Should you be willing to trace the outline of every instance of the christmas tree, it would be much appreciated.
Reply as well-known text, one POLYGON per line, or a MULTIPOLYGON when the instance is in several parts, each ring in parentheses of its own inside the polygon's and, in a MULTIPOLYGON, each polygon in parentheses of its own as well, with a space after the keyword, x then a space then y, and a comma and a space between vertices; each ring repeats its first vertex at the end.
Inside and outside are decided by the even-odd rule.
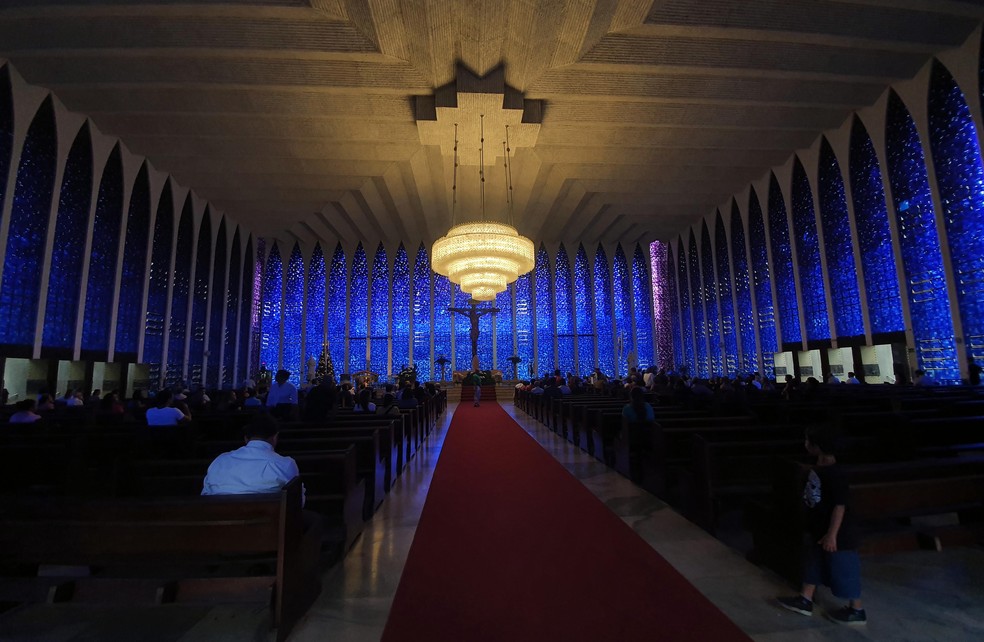
POLYGON ((315 375, 318 379, 322 381, 326 380, 326 378, 330 378, 330 380, 335 381, 335 374, 332 360, 330 355, 328 342, 326 339, 323 343, 315 375))

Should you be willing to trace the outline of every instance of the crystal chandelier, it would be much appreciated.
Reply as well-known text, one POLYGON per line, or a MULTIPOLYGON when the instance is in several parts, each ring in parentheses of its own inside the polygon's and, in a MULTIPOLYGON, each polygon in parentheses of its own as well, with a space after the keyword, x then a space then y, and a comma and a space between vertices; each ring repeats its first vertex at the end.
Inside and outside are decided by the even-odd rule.
MULTIPOLYGON (((484 115, 482 115, 481 142, 479 167, 481 204, 481 221, 455 224, 456 184, 458 161, 457 125, 455 125, 454 168, 454 178, 452 188, 452 226, 448 233, 434 243, 432 250, 432 264, 434 271, 448 278, 476 301, 493 301, 498 293, 505 291, 509 284, 534 267, 534 246, 531 240, 520 235, 513 225, 490 220, 486 216, 485 208, 484 143, 484 115)), ((507 125, 504 149, 508 212, 512 213, 510 154, 507 125)))

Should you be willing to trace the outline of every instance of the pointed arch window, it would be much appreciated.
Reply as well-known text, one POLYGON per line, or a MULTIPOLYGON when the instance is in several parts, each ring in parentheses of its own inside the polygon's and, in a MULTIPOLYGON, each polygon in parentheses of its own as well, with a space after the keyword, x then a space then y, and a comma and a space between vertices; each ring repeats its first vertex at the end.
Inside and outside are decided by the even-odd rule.
POLYGON ((167 367, 165 374, 165 382, 168 386, 184 382, 184 359, 188 324, 189 300, 191 289, 191 267, 194 229, 193 222, 192 203, 190 193, 185 201, 179 223, 175 253, 171 294, 171 311, 168 334, 167 367))
POLYGON ((755 335, 755 320, 752 303, 752 287, 746 247, 746 239, 740 211, 737 203, 733 198, 731 210, 731 260, 734 279, 735 304, 736 312, 735 316, 741 348, 741 359, 738 370, 742 373, 758 372, 758 362, 755 335))
POLYGON ((715 276, 714 259, 709 229, 705 219, 701 226, 701 257, 702 279, 702 303, 704 307, 706 320, 706 330, 708 345, 708 360, 709 366, 708 375, 719 376, 724 370, 720 329, 720 320, 718 304, 718 289, 715 276))
POLYGON ((768 258, 768 250, 763 213, 756 192, 752 188, 749 199, 749 235, 750 253, 761 350, 761 357, 764 373, 768 376, 774 372, 774 354, 779 350, 775 322, 771 270, 768 258))
POLYGON ((432 273, 430 266, 429 257, 425 246, 421 243, 418 248, 414 264, 413 285, 413 357, 419 381, 428 381, 435 380, 436 376, 432 375, 432 366, 434 358, 431 348, 432 336, 436 331, 432 321, 432 273))
POLYGON ((261 287, 262 264, 255 258, 259 256, 262 239, 257 239, 255 250, 252 235, 248 235, 244 252, 243 265, 241 300, 240 349, 242 356, 239 362, 239 372, 241 381, 252 377, 257 372, 259 365, 259 334, 258 329, 259 323, 260 307, 258 294, 261 287))
POLYGON ((320 243, 316 243, 309 262, 305 301, 306 309, 304 363, 313 357, 317 363, 320 357, 325 339, 326 271, 326 265, 324 253, 320 243))
POLYGON ((146 161, 141 166, 133 185, 127 217, 118 308, 115 354, 114 359, 119 360, 123 355, 135 360, 137 353, 139 337, 141 308, 144 300, 144 285, 151 215, 150 188, 146 161))
POLYGON ((654 364, 652 301, 652 295, 654 291, 650 284, 652 264, 647 261, 641 246, 637 244, 633 255, 632 272, 632 287, 634 326, 634 336, 636 340, 636 350, 640 368, 648 368, 654 364))
POLYGON ((536 339, 536 356, 535 373, 540 375, 548 371, 552 372, 555 368, 554 355, 554 340, 553 297, 554 285, 551 272, 549 257, 542 243, 536 255, 535 264, 536 339))
POLYGON ((401 369, 410 365, 410 329, 412 301, 410 285, 410 271, 409 262, 406 250, 402 243, 398 247, 393 266, 392 289, 392 363, 390 371, 395 377, 401 369))
POLYGON ((687 267, 687 257, 682 236, 678 237, 677 252, 676 280, 679 287, 680 314, 682 338, 682 352, 683 360, 676 365, 683 365, 691 372, 696 372, 696 364, 694 344, 694 330, 691 306, 690 289, 687 267))
POLYGON ((721 314, 720 324, 723 343, 723 373, 727 376, 734 376, 738 369, 739 361, 738 343, 735 323, 736 319, 734 301, 732 294, 730 261, 729 256, 729 246, 724 221, 719 210, 716 215, 715 226, 715 250, 717 269, 717 296, 721 314))
POLYGON ((534 359, 533 326, 533 308, 532 287, 533 277, 531 272, 519 277, 515 284, 515 313, 516 335, 516 354, 521 360, 517 367, 517 373, 521 379, 533 374, 531 367, 534 359))
POLYGON ((496 314, 495 323, 496 338, 494 367, 503 372, 504 378, 512 378, 512 365, 508 359, 514 354, 513 341, 513 305, 514 287, 511 283, 506 290, 496 295, 495 306, 500 311, 496 314))
POLYGON ((435 374, 443 381, 446 377, 450 377, 454 354, 452 350, 452 314, 448 310, 452 303, 452 285, 447 276, 433 274, 434 298, 434 336, 435 374), (448 361, 442 366, 436 362, 442 357, 448 361))
MULTIPOLYGON (((637 349, 635 337, 632 331, 632 301, 629 269, 627 260, 623 249, 619 243, 616 248, 612 268, 612 284, 615 324, 614 331, 617 366, 621 374, 628 374, 629 357, 635 353, 637 349)), ((637 357, 634 363, 638 361, 637 357)))
POLYGON ((202 384, 205 347, 206 343, 209 285, 211 267, 212 231, 210 209, 206 206, 199 230, 192 295, 191 330, 189 344, 189 364, 188 373, 190 381, 194 384, 202 384))
POLYGON ((769 237, 775 276, 776 301, 779 314, 779 324, 783 345, 802 342, 802 335, 799 320, 797 294, 792 261, 792 250, 784 198, 776 176, 772 174, 770 178, 768 206, 769 237))
POLYGON ((225 328, 223 339, 225 347, 223 364, 222 387, 232 387, 236 385, 236 359, 239 352, 238 331, 240 300, 242 284, 242 251, 240 233, 238 226, 234 233, 229 260, 229 268, 228 287, 226 299, 226 313, 225 328))
POLYGON ((340 379, 340 375, 344 372, 348 372, 345 359, 346 341, 346 329, 348 325, 347 297, 348 289, 347 266, 347 258, 341 245, 337 244, 332 256, 327 287, 327 327, 326 334, 329 344, 329 353, 336 376, 336 384, 340 379))
POLYGON ((274 242, 267 258, 262 281, 262 304, 261 325, 260 358, 261 365, 274 374, 280 367, 280 353, 281 327, 283 311, 283 262, 278 244, 274 242))
POLYGON ((390 278, 387 252, 381 242, 377 247, 372 266, 371 287, 370 350, 370 370, 386 378, 390 371, 388 363, 390 306, 390 278))
POLYGON ((295 243, 288 261, 284 297, 283 320, 283 367, 290 372, 290 381, 296 385, 306 380, 307 374, 305 369, 303 373, 302 350, 305 270, 304 259, 299 244, 295 243))
POLYGON ((612 291, 611 270, 606 253, 603 247, 599 244, 596 250, 594 258, 594 280, 595 328, 597 339, 597 365, 604 373, 610 377, 618 376, 622 370, 622 364, 616 362, 616 357, 614 323, 614 305, 612 291))
POLYGON ((170 283, 172 267, 172 253, 174 230, 174 211, 170 180, 166 180, 158 202, 155 220, 148 289, 147 305, 144 324, 144 339, 143 361, 149 364, 149 375, 154 386, 158 385, 161 380, 162 366, 166 361, 164 350, 164 335, 167 318, 168 289, 170 283))
POLYGON ((793 224, 799 269, 800 287, 808 340, 825 340, 831 338, 825 294, 825 288, 812 191, 807 175, 798 157, 794 157, 792 194, 793 224))
POLYGON ((700 258, 695 234, 691 229, 689 238, 688 263, 690 282, 690 304, 694 319, 694 337, 696 346, 695 357, 695 376, 705 378, 709 377, 707 341, 708 336, 706 319, 704 313, 704 296, 700 268, 700 258))
MULTIPOLYGON (((13 145, 14 123, 13 95, 10 77, 9 65, 4 64, 0 69, 0 204, 5 202, 7 184, 12 158, 13 145)), ((3 213, 0 209, 0 222, 2 222, 3 213)))
POLYGON ((350 297, 349 332, 349 374, 369 369, 367 354, 368 346, 368 299, 363 293, 369 293, 369 278, 367 257, 363 246, 359 242, 352 260, 350 292, 354 295, 350 297))
POLYGON ((213 256, 211 296, 206 367, 207 385, 214 388, 221 387, 221 359, 224 336, 223 312, 226 301, 226 293, 228 285, 226 281, 226 267, 228 259, 228 251, 225 216, 221 218, 219 226, 213 256))
POLYGON ((595 365, 595 355, 594 304, 591 285, 591 278, 586 251, 581 244, 575 257, 574 280, 574 286, 575 316, 578 352, 575 373, 580 374, 587 374, 595 365))
POLYGON ((671 369, 682 360, 680 356, 681 342, 679 330, 679 303, 675 301, 676 291, 676 280, 669 244, 654 240, 649 247, 651 265, 652 299, 654 322, 654 337, 656 365, 660 368, 671 369))

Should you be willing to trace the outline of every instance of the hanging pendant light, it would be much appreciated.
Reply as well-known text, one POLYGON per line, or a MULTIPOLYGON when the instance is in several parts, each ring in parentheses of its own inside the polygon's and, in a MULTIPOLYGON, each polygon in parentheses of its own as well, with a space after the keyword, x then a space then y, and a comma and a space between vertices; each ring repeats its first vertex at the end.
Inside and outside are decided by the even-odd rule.
MULTIPOLYGON (((481 221, 455 225, 456 181, 458 162, 457 123, 455 127, 454 161, 452 193, 452 226, 446 235, 436 241, 432 249, 432 266, 435 272, 447 277, 476 301, 493 301, 498 293, 505 291, 509 284, 534 268, 534 243, 529 239, 520 235, 513 225, 487 219, 485 209, 484 140, 484 115, 482 115, 480 158, 481 221)), ((507 125, 504 145, 508 211, 512 219, 512 188, 507 125)))

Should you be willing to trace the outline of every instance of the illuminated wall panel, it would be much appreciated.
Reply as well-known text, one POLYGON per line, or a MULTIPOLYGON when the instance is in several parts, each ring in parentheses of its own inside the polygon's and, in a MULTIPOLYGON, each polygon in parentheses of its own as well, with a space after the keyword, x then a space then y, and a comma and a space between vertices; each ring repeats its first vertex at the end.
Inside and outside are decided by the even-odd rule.
POLYGON ((330 266, 327 288, 327 328, 326 332, 329 343, 329 352, 336 377, 336 383, 339 382, 341 374, 349 372, 346 365, 345 356, 345 333, 348 326, 347 297, 348 288, 347 279, 347 259, 345 253, 339 243, 333 253, 330 266))
POLYGON ((755 319, 752 302, 752 280, 749 269, 744 228, 737 202, 732 199, 731 218, 731 254, 734 283, 736 316, 735 321, 738 328, 742 356, 739 366, 740 373, 745 374, 758 371, 758 356, 755 337, 755 319))
POLYGON ((555 330, 553 314, 554 286, 549 257, 542 243, 536 255, 534 271, 535 277, 536 333, 536 357, 535 370, 537 376, 555 370, 554 351, 554 338, 555 330))
POLYGON ((793 170, 792 205, 792 217, 799 269, 800 290, 808 341, 831 339, 825 293, 825 288, 812 191, 805 171, 798 157, 794 157, 793 170))
POLYGON ((312 356, 317 362, 320 358, 325 338, 325 314, 327 291, 327 268, 324 254, 321 244, 317 243, 314 248, 308 267, 305 302, 306 308, 305 331, 305 351, 304 358, 305 362, 312 356))
POLYGON ((734 376, 739 369, 739 359, 734 300, 732 294, 728 239, 724 222, 719 210, 715 222, 715 255, 717 267, 717 296, 721 312, 720 321, 721 332, 723 341, 723 373, 727 376, 734 376))
POLYGON ((777 334, 775 324, 773 296, 771 286, 771 270, 768 258, 768 250, 763 213, 756 192, 752 188, 749 200, 749 234, 750 256, 760 341, 760 351, 764 376, 772 376, 774 369, 774 353, 778 351, 777 334))
POLYGON ((724 369, 719 321, 718 292, 714 267, 714 259, 709 230, 705 219, 702 223, 701 239, 702 302, 705 310, 706 326, 706 331, 708 342, 708 353, 709 373, 712 377, 721 375, 724 369))
POLYGON ((120 148, 118 143, 113 149, 104 167, 97 198, 92 236, 82 335, 82 350, 101 353, 108 351, 109 327, 112 316, 112 302, 116 273, 123 205, 123 180, 120 148))
POLYGON ((700 270, 700 260, 697 247, 696 237, 691 229, 689 238, 688 263, 690 282, 690 305, 694 320, 694 337, 696 346, 694 363, 695 369, 692 374, 697 377, 707 378, 709 375, 707 345, 707 325, 705 320, 703 303, 704 299, 702 282, 700 270))
POLYGON ((347 324, 349 328, 349 345, 348 370, 350 374, 368 369, 367 351, 368 323, 368 304, 367 295, 369 291, 369 278, 367 257, 363 247, 360 242, 352 259, 350 290, 353 294, 351 298, 347 324))
POLYGON ((278 244, 274 243, 267 259, 262 282, 262 305, 260 357, 261 364, 274 375, 280 366, 280 332, 283 309, 283 263, 278 244))
POLYGON ((150 364, 150 378, 155 385, 160 381, 166 357, 163 352, 167 314, 168 292, 172 267, 172 255, 174 228, 174 216, 173 199, 169 179, 165 184, 158 203, 155 221, 148 289, 148 298, 144 330, 145 336, 143 362, 150 364))
POLYGON ((787 213, 782 193, 776 176, 772 174, 770 178, 768 203, 769 239, 772 252, 772 265, 775 276, 775 287, 779 317, 779 327, 783 344, 798 343, 803 340, 800 327, 796 287, 793 270, 791 244, 787 219, 787 213))
POLYGON ((389 337, 389 298, 390 290, 388 256, 384 247, 381 242, 377 247, 372 267, 371 287, 370 346, 370 370, 383 377, 387 377, 390 371, 388 363, 389 337))
POLYGON ((410 269, 408 255, 402 243, 398 247, 393 266, 392 297, 392 355, 391 372, 394 377, 404 368, 410 366, 410 336, 411 314, 413 302, 410 285, 410 269))
POLYGON ((595 366, 594 302, 592 294, 592 284, 587 255, 583 245, 580 245, 575 258, 574 273, 574 306, 577 340, 577 346, 576 373, 583 375, 590 373, 595 366))
POLYGON ((227 341, 223 321, 223 313, 228 285, 226 277, 226 271, 228 246, 227 242, 225 217, 221 218, 218 230, 213 258, 211 296, 208 339, 208 352, 206 360, 206 369, 207 385, 214 388, 221 385, 221 355, 223 343, 227 341))
POLYGON ((417 370, 420 381, 434 380, 436 372, 433 368, 433 362, 436 357, 431 351, 432 334, 434 330, 432 319, 432 272, 430 268, 429 256, 425 247, 421 242, 414 263, 413 286, 413 350, 414 364, 417 370))
POLYGON ((191 287, 192 252, 194 237, 192 203, 190 193, 185 201, 179 221, 175 253, 171 294, 171 310, 168 335, 167 364, 164 377, 166 385, 173 385, 184 382, 184 359, 188 324, 189 302, 191 287))
POLYGON ((211 266, 212 233, 209 208, 206 207, 199 233, 195 263, 196 265, 193 283, 192 302, 191 331, 189 346, 189 361, 188 374, 190 382, 194 384, 201 384, 206 336, 207 307, 209 288, 209 277, 211 266))
POLYGON ((615 347, 616 336, 614 329, 614 306, 612 290, 611 270, 606 253, 600 243, 595 253, 594 262, 594 280, 595 324, 597 339, 597 358, 596 365, 604 373, 610 377, 620 376, 624 367, 616 362, 617 357, 615 347))
POLYGON ((302 348, 304 299, 304 288, 305 272, 304 259, 299 246, 296 242, 288 261, 284 296, 283 319, 283 368, 289 371, 291 383, 298 385, 307 379, 306 367, 303 362, 302 348))
POLYGON ((618 373, 623 376, 628 374, 628 365, 630 356, 638 349, 632 330, 632 298, 628 263, 620 243, 616 248, 612 270, 612 290, 615 319, 615 334, 616 362, 618 373))
POLYGON ((682 370, 685 369, 692 373, 695 371, 694 330, 692 316, 690 292, 690 283, 687 268, 687 256, 682 237, 678 237, 677 258, 677 282, 679 289, 680 312, 683 350, 682 354, 683 360, 676 365, 682 370))
POLYGON ((561 245, 556 256, 555 265, 555 292, 557 363, 556 368, 565 373, 574 369, 575 355, 575 339, 572 271, 568 254, 565 248, 561 245))
POLYGON ((132 189, 128 211, 124 245, 118 308, 115 352, 121 356, 126 355, 133 360, 137 353, 141 320, 141 310, 144 298, 144 286, 151 215, 150 192, 147 165, 145 162, 139 170, 132 189))
POLYGON ((517 373, 521 379, 532 377, 534 373, 532 367, 534 358, 533 325, 533 302, 532 289, 533 277, 532 272, 520 277, 515 284, 515 314, 517 355, 521 360, 517 367, 517 373))
MULTIPOLYGON (((633 255, 632 272, 632 285, 633 311, 637 356, 640 368, 646 368, 655 365, 654 354, 653 331, 654 326, 652 308, 653 298, 656 294, 655 287, 651 287, 651 274, 652 264, 647 261, 641 246, 637 244, 633 255)), ((667 316, 664 312, 663 317, 667 316)))

